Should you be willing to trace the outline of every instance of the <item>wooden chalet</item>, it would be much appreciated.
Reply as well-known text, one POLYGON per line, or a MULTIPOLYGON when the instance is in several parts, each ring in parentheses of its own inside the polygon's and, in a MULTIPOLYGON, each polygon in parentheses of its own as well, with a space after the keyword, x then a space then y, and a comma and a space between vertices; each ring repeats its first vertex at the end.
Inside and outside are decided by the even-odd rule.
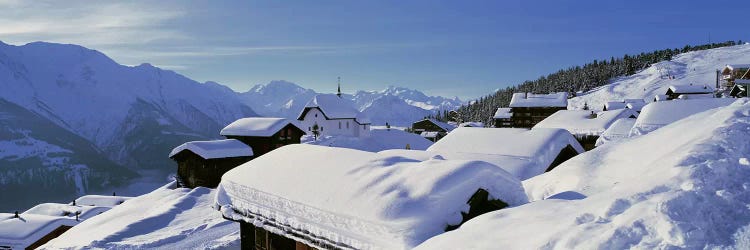
POLYGON ((421 135, 427 139, 434 142, 439 140, 446 135, 451 131, 456 128, 456 126, 434 119, 430 118, 428 119, 424 119, 413 123, 411 129, 412 132, 421 135))
POLYGON ((511 109, 512 116, 511 118, 513 127, 518 128, 530 128, 554 113, 560 110, 566 110, 567 106, 568 92, 557 92, 559 93, 544 94, 514 93, 511 99, 509 106, 511 109))
POLYGON ((224 219, 240 222, 241 249, 411 249, 431 237, 443 232, 452 230, 472 218, 488 212, 525 203, 528 199, 524 192, 520 181, 501 169, 485 162, 476 161, 469 164, 462 160, 428 160, 440 156, 430 152, 410 150, 391 150, 383 154, 342 148, 300 144, 281 148, 232 170, 225 175, 218 190, 216 203, 224 219), (464 181, 460 185, 438 188, 446 180, 464 181), (273 180, 294 180, 294 187, 273 180), (410 200, 392 192, 409 194, 410 200), (453 197, 450 199, 433 199, 428 197, 453 197), (382 171, 387 166, 388 171, 382 171))
POLYGON ((698 95, 713 94, 714 90, 705 85, 701 86, 697 85, 679 85, 677 86, 673 85, 668 88, 665 94, 667 98, 667 100, 671 100, 678 99, 679 96, 684 95, 698 95))
POLYGON ((736 79, 734 85, 730 91, 730 96, 737 98, 748 97, 748 87, 750 87, 750 80, 742 79, 738 79, 737 81, 736 79))
POLYGON ((583 147, 586 151, 594 149, 598 139, 611 125, 619 119, 626 118, 636 119, 638 115, 636 111, 629 109, 618 109, 607 111, 598 112, 583 110, 562 110, 557 112, 536 125, 532 130, 542 128, 553 128, 564 129, 570 132, 583 147))
POLYGON ((306 134, 302 129, 287 119, 280 118, 254 117, 252 118, 242 118, 230 124, 220 131, 220 135, 224 136, 228 139, 236 139, 251 147, 255 157, 260 156, 282 146, 292 144, 299 144, 302 136, 306 134))
POLYGON ((494 127, 499 128, 508 128, 512 127, 512 121, 511 117, 512 117, 511 109, 509 108, 498 108, 493 117, 494 123, 494 127))
POLYGON ((735 84, 735 80, 741 79, 750 80, 750 64, 727 64, 721 72, 721 80, 724 82, 722 88, 727 89, 732 88, 735 84))
POLYGON ((225 140, 205 141, 195 141, 185 143, 173 149, 169 157, 178 163, 177 176, 178 186, 182 187, 193 188, 200 186, 204 187, 215 188, 221 180, 221 176, 228 171, 233 168, 254 158, 253 150, 247 145, 238 140, 232 139, 225 140))

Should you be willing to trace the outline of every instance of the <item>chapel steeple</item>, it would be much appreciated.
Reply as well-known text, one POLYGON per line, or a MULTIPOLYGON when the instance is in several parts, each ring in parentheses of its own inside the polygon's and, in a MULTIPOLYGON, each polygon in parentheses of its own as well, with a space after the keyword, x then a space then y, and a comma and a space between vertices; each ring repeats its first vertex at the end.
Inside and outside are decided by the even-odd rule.
POLYGON ((341 83, 341 77, 338 77, 338 83, 337 96, 340 97, 341 97, 341 86, 340 81, 341 83))

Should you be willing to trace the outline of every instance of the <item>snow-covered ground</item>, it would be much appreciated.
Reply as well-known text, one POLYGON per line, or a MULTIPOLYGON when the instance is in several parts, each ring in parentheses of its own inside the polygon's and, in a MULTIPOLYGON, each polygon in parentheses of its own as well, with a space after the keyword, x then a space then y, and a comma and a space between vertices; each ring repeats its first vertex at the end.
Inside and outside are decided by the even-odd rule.
POLYGON ((568 109, 582 109, 585 103, 594 110, 601 110, 607 101, 615 101, 625 99, 641 98, 650 103, 656 94, 665 94, 670 85, 706 85, 710 88, 714 88, 716 75, 715 71, 721 69, 728 64, 741 64, 750 62, 750 44, 740 45, 686 53, 677 55, 670 61, 663 61, 633 75, 614 79, 611 84, 597 88, 582 95, 568 100, 568 109), (661 77, 667 73, 675 78, 661 77))
POLYGON ((684 119, 640 137, 609 143, 565 162, 552 171, 524 182, 527 193, 534 202, 517 207, 483 215, 470 221, 457 230, 433 238, 421 245, 419 249, 495 249, 499 246, 509 249, 608 249, 641 248, 651 249, 733 247, 744 249, 750 248, 750 210, 747 205, 750 201, 750 142, 750 100, 742 99, 728 107, 707 111, 684 119))
POLYGON ((376 152, 391 149, 405 149, 408 145, 410 149, 419 150, 425 150, 433 144, 433 143, 417 134, 409 133, 397 128, 388 129, 382 128, 373 128, 370 132, 370 136, 366 137, 334 136, 323 137, 316 140, 311 136, 307 136, 303 137, 303 143, 308 144, 347 148, 355 149, 372 152, 376 152))
POLYGON ((174 188, 174 182, 146 194, 129 200, 100 215, 96 216, 77 225, 61 236, 47 243, 43 248, 50 249, 66 248, 71 249, 110 249, 114 248, 122 249, 230 249, 239 247, 239 227, 237 223, 225 220, 219 214, 212 206, 216 190, 201 187, 193 189, 181 188, 174 188))

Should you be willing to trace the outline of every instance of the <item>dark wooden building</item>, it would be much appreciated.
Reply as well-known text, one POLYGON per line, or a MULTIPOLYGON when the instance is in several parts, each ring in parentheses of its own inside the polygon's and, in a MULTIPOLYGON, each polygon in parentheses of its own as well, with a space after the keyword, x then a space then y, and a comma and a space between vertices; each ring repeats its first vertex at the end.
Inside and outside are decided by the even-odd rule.
POLYGON ((498 108, 496 112, 493 117, 494 123, 494 127, 499 128, 508 128, 512 127, 512 116, 511 109, 509 108, 498 108))
POLYGON ((58 237, 71 228, 79 223, 76 219, 63 216, 54 216, 35 214, 0 214, 0 228, 10 228, 14 230, 0 230, 0 249, 35 249, 43 245, 53 239, 58 237))
POLYGON ((251 147, 256 157, 260 156, 285 145, 294 144, 299 144, 302 136, 306 134, 303 130, 288 120, 283 118, 252 117, 254 118, 242 118, 230 124, 223 129, 220 134, 228 139, 236 139, 251 147))
POLYGON ((512 127, 519 128, 530 128, 551 115, 560 110, 566 110, 568 94, 567 92, 560 92, 543 95, 545 94, 514 93, 510 102, 512 127))
POLYGON ((674 86, 674 85, 669 87, 665 94, 668 100, 672 100, 676 99, 681 95, 696 95, 713 94, 714 90, 706 86, 690 85, 686 85, 674 86))
MULTIPOLYGON (((750 64, 730 64, 725 66, 721 73, 721 80, 723 81, 723 85, 718 87, 725 89, 731 89, 735 84, 737 80, 741 79, 750 80, 750 64)), ((718 80, 717 83, 718 86, 718 80)))
POLYGON ((456 126, 430 118, 431 119, 424 119, 413 123, 411 129, 412 132, 420 135, 434 142, 439 140, 452 130, 456 128, 456 126))
POLYGON ((219 184, 222 175, 231 169, 240 165, 254 158, 255 156, 252 149, 241 141, 232 139, 225 140, 205 141, 194 141, 183 144, 175 148, 170 154, 170 158, 177 162, 177 178, 178 186, 182 187, 193 188, 200 186, 205 187, 214 188, 219 184))

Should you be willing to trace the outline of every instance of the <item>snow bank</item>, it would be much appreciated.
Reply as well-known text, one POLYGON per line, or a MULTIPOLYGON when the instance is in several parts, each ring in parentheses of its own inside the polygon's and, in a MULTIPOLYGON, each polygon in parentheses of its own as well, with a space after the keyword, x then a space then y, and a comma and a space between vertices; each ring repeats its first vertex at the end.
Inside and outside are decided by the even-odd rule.
POLYGON ((551 129, 543 128, 530 130, 517 128, 479 128, 463 127, 456 129, 427 149, 427 151, 436 152, 444 156, 448 159, 480 160, 489 162, 509 172, 519 179, 524 180, 544 172, 563 149, 569 145, 580 153, 585 151, 570 133, 562 129, 551 129))
POLYGON ((513 94, 510 102, 509 107, 513 108, 520 107, 567 107, 568 103, 567 99, 569 94, 566 92, 557 92, 559 93, 542 94, 520 93, 515 93, 513 94))
POLYGON ((301 144, 285 146, 229 171, 223 177, 217 193, 217 205, 222 206, 223 215, 234 220, 243 220, 271 231, 304 242, 321 241, 343 248, 370 249, 374 248, 397 249, 410 248, 433 236, 444 232, 446 226, 459 224, 462 220, 461 212, 468 212, 467 200, 479 189, 487 190, 492 198, 502 200, 512 206, 523 204, 527 200, 519 181, 508 173, 488 163, 477 161, 447 160, 437 157, 425 160, 410 157, 423 151, 403 150, 404 155, 386 155, 349 149, 325 147, 301 144))
POLYGON ((708 110, 729 105, 737 99, 725 98, 712 98, 708 99, 675 100, 662 102, 657 102, 646 105, 642 110, 631 131, 629 136, 642 135, 648 133, 666 125, 694 114, 708 110))
POLYGON ((173 149, 169 155, 170 158, 185 150, 188 150, 196 154, 205 159, 225 158, 234 157, 253 156, 253 150, 247 145, 236 139, 224 139, 226 140, 202 141, 194 141, 185 143, 173 149))
POLYGON ((284 118, 254 117, 246 118, 239 119, 231 123, 221 130, 220 135, 225 136, 243 136, 266 137, 271 136, 276 133, 289 124, 296 126, 295 124, 284 118))
POLYGON ((6 213, 0 213, 0 248, 9 247, 12 249, 24 249, 35 242, 56 229, 61 226, 74 226, 79 223, 74 218, 33 214, 22 214, 16 219, 14 214, 6 213))
POLYGON ((584 110, 560 110, 535 125, 532 130, 542 128, 557 128, 564 129, 575 135, 590 135, 599 136, 618 119, 631 117, 638 117, 637 113, 629 109, 616 109, 614 110, 604 111, 596 113, 594 111, 584 110))
POLYGON ((466 223, 459 229, 433 238, 420 245, 417 249, 495 249, 499 246, 509 249, 621 249, 629 248, 650 249, 666 249, 681 248, 696 249, 729 247, 747 249, 750 235, 750 211, 747 206, 750 201, 750 168, 746 165, 750 147, 750 101, 744 99, 724 108, 701 113, 679 121, 651 133, 619 143, 607 144, 564 163, 548 173, 525 181, 524 185, 532 198, 537 201, 521 206, 482 215, 466 223))
POLYGON ((102 214, 82 222, 59 237, 47 243, 43 248, 54 249, 64 248, 69 249, 191 249, 210 249, 239 246, 239 226, 216 215, 216 210, 212 207, 215 190, 199 187, 194 189, 178 188, 173 190, 174 182, 152 192, 132 199, 102 214))
POLYGON ((629 134, 635 123, 636 119, 632 118, 620 118, 610 125, 600 136, 597 140, 595 145, 598 147, 606 143, 620 140, 628 137, 629 134))
POLYGON ((376 152, 391 149, 405 149, 408 143, 410 149, 419 150, 424 150, 431 146, 432 142, 424 138, 420 134, 409 133, 402 130, 393 128, 389 130, 384 128, 370 130, 370 137, 330 136, 320 138, 316 141, 310 136, 303 136, 303 143, 307 144, 354 149, 372 152, 376 152))

